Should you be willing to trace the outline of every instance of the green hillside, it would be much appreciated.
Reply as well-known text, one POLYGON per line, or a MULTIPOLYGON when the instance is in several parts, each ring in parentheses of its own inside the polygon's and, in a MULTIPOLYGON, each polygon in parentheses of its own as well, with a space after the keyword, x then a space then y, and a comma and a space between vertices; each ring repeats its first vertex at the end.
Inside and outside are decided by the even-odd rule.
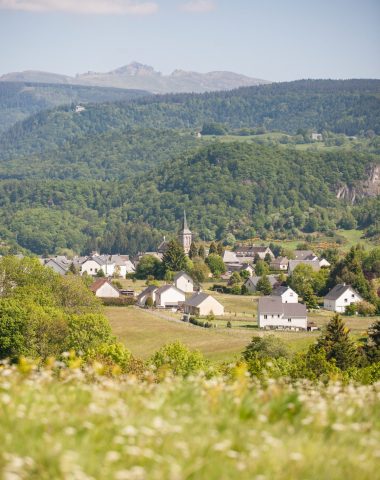
POLYGON ((76 103, 98 103, 114 101, 126 101, 149 93, 141 90, 129 90, 114 88, 110 88, 83 86, 21 82, 10 82, 2 81, 0 84, 0 132, 4 131, 18 121, 22 121, 30 115, 48 109, 67 104, 76 103))
POLYGON ((380 80, 316 81, 311 80, 261 86, 200 95, 184 94, 146 97, 127 102, 91 103, 78 114, 71 104, 42 111, 13 126, 0 137, 0 206, 2 239, 40 254, 57 252, 67 248, 79 253, 95 248, 112 252, 146 250, 154 249, 162 235, 175 233, 183 208, 187 209, 193 231, 206 240, 225 238, 229 233, 242 240, 254 236, 295 238, 315 232, 333 237, 335 228, 364 229, 374 239, 379 232, 379 198, 364 198, 367 194, 365 182, 373 165, 379 163, 378 148, 380 109, 380 80), (208 122, 218 122, 227 131, 236 133, 225 142, 214 136, 196 137, 193 133, 208 122), (326 129, 325 143, 332 148, 294 148, 306 137, 305 131, 326 129), (298 135, 270 134, 267 139, 251 136, 250 141, 236 141, 240 129, 240 139, 246 130, 279 130, 298 135), (337 190, 343 187, 348 192, 355 192, 356 202, 352 207, 350 200, 337 200, 337 190), (350 148, 343 147, 346 140, 336 132, 358 135, 350 148))

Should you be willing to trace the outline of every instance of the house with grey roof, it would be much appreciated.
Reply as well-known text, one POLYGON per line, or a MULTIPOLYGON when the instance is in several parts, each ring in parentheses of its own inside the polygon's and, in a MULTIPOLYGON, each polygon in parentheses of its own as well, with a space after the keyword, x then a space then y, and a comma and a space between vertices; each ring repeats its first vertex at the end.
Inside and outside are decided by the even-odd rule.
POLYGON ((177 308, 185 303, 186 298, 185 296, 185 292, 172 285, 166 285, 159 288, 155 291, 155 300, 157 308, 177 308))
POLYGON ((292 274, 292 273, 297 266, 302 264, 303 265, 308 265, 316 272, 320 270, 320 263, 318 259, 318 258, 311 260, 300 260, 302 259, 294 260, 289 260, 288 269, 288 274, 292 274))
POLYGON ((46 261, 45 266, 46 266, 52 269, 57 273, 61 275, 65 275, 68 272, 71 262, 64 257, 58 257, 54 258, 51 258, 46 261))
POLYGON ((294 259, 297 260, 316 260, 319 258, 310 250, 295 250, 294 253, 294 259))
POLYGON ((152 299, 152 305, 156 300, 156 292, 158 289, 158 287, 154 285, 150 285, 142 292, 137 296, 136 301, 137 305, 143 308, 146 304, 147 299, 150 298, 152 299))
POLYGON ((212 314, 218 316, 224 315, 224 306, 212 296, 205 293, 198 292, 194 294, 191 298, 186 301, 184 305, 184 311, 186 314, 200 316, 206 316, 212 314))
POLYGON ((182 291, 186 293, 193 293, 194 291, 194 281, 186 272, 182 271, 180 271, 175 275, 173 279, 175 287, 182 291))
POLYGON ((324 308, 328 310, 343 313, 345 312, 346 307, 354 303, 361 302, 363 299, 353 287, 344 283, 335 286, 324 298, 324 308))
POLYGON ((235 252, 238 258, 239 257, 246 257, 253 258, 257 255, 258 255, 260 259, 264 260, 266 255, 269 254, 271 258, 275 257, 273 253, 269 247, 265 246, 255 246, 251 245, 251 246, 240 245, 235 248, 235 252))
POLYGON ((272 291, 271 296, 280 297, 283 304, 284 303, 298 303, 298 294, 288 286, 279 286, 272 291))
POLYGON ((280 296, 266 296, 260 298, 258 304, 258 324, 259 328, 268 329, 279 329, 302 330, 307 330, 307 312, 305 304, 293 303, 282 303, 280 296))
POLYGON ((272 260, 270 267, 273 270, 285 271, 288 269, 289 259, 286 257, 281 257, 281 256, 272 260))
MULTIPOLYGON (((250 276, 244 284, 246 287, 249 293, 255 293, 257 290, 257 284, 261 278, 260 276, 250 276)), ((273 289, 279 285, 279 281, 276 275, 267 275, 267 277, 273 289)))

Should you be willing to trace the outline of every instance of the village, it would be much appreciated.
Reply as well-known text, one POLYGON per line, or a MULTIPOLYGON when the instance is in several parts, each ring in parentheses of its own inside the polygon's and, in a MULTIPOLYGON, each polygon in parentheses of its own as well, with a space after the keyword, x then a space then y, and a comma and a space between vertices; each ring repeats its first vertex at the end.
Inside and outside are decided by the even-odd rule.
MULTIPOLYGON (((107 305, 134 305, 138 308, 167 312, 168 318, 174 318, 201 326, 231 328, 240 308, 228 309, 224 303, 236 305, 251 302, 252 306, 245 309, 256 313, 249 320, 256 323, 258 328, 266 330, 313 331, 321 328, 315 320, 316 315, 331 312, 345 313, 350 309, 351 314, 356 314, 355 306, 364 301, 361 296, 350 284, 340 283, 335 285, 318 301, 308 302, 305 293, 301 296, 291 285, 290 280, 305 267, 307 272, 321 272, 325 277, 331 266, 327 259, 319 257, 310 250, 293 250, 291 259, 280 255, 276 257, 268 245, 238 245, 232 250, 215 251, 212 246, 199 253, 206 259, 217 256, 222 264, 219 273, 215 274, 211 272, 201 281, 189 272, 184 270, 176 271, 160 281, 146 271, 145 279, 138 275, 139 268, 145 261, 153 259, 156 264, 161 263, 171 244, 165 238, 154 252, 142 252, 134 256, 124 255, 108 255, 95 252, 88 256, 69 259, 64 256, 58 256, 40 259, 41 263, 61 275, 76 274, 87 277, 91 292, 107 305), (237 296, 235 287, 237 281, 242 282, 237 296)), ((187 258, 195 256, 191 251, 194 247, 193 234, 188 225, 185 211, 180 228, 175 239, 187 258)))

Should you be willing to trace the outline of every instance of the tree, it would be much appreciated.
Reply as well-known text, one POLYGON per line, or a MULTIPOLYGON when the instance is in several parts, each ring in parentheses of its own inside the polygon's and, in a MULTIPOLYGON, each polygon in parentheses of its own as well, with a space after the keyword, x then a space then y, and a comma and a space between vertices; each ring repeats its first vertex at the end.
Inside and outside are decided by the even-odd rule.
POLYGON ((269 273, 269 269, 268 265, 265 261, 261 260, 258 260, 255 266, 255 273, 258 277, 259 276, 265 275, 269 273))
POLYGON ((368 331, 368 339, 366 344, 364 348, 365 353, 367 358, 370 363, 380 362, 380 320, 378 320, 373 324, 371 325, 368 331))
POLYGON ((336 366, 342 370, 346 370, 351 367, 356 365, 357 361, 357 351, 354 344, 350 338, 349 330, 345 325, 340 315, 336 314, 332 318, 327 325, 325 330, 318 340, 317 345, 319 348, 323 348, 326 353, 326 357, 328 361, 335 360, 336 366))
POLYGON ((96 274, 96 277, 100 278, 104 278, 105 277, 105 273, 104 273, 103 269, 99 269, 96 274))
POLYGON ((200 246, 198 252, 198 256, 203 259, 205 259, 206 255, 205 248, 203 244, 201 245, 200 246))
POLYGON ((203 282, 209 277, 210 271, 209 267, 206 264, 201 258, 198 257, 193 260, 193 268, 191 271, 191 275, 194 280, 199 283, 203 282))
POLYGON ((115 339, 112 333, 111 327, 107 319, 103 315, 91 314, 86 314, 84 315, 73 315, 69 317, 68 324, 69 331, 67 341, 68 345, 68 349, 72 349, 78 352, 85 352, 91 349, 95 349, 101 345, 113 343, 115 339))
POLYGON ((268 252, 265 256, 264 261, 266 263, 269 265, 271 264, 272 260, 272 258, 270 254, 268 252))
POLYGON ((314 271, 310 265, 302 264, 298 264, 295 268, 292 273, 288 278, 288 285, 299 295, 303 297, 304 295, 305 288, 312 288, 312 284, 314 276, 314 271))
POLYGON ((198 250, 194 242, 191 242, 190 248, 189 251, 189 258, 192 259, 198 256, 198 250))
POLYGON ((318 307, 318 303, 317 298, 313 291, 313 290, 309 284, 306 284, 303 290, 303 301, 308 309, 314 309, 318 307))
POLYGON ((171 370, 176 375, 180 375, 185 377, 189 375, 194 374, 200 371, 204 371, 207 366, 207 362, 200 351, 192 351, 180 342, 174 342, 176 343, 167 344, 155 353, 150 360, 150 364, 154 365, 158 369, 165 370, 171 370))
POLYGON ((137 266, 135 275, 137 279, 145 279, 149 276, 153 276, 155 278, 160 278, 161 274, 162 265, 160 260, 152 255, 144 255, 140 260, 137 266))
POLYGON ((247 346, 243 354, 244 360, 248 362, 253 359, 257 358, 266 359, 277 359, 282 357, 289 358, 290 356, 290 352, 289 348, 286 343, 279 338, 273 335, 269 335, 262 337, 254 336, 251 341, 247 346))
POLYGON ((270 294, 272 291, 272 287, 270 282, 267 276, 264 273, 264 276, 263 274, 259 280, 258 280, 256 288, 257 290, 265 295, 270 295, 270 294))
POLYGON ((183 247, 175 240, 169 241, 168 247, 163 257, 162 263, 165 271, 170 271, 177 272, 185 269, 187 265, 186 256, 184 252, 183 247))
POLYGON ((209 249, 209 254, 216 254, 218 253, 216 244, 213 242, 211 242, 209 249))
POLYGON ((206 263, 214 276, 219 276, 224 273, 225 273, 226 269, 225 265, 222 258, 219 255, 215 254, 210 254, 206 259, 206 263))
POLYGON ((233 285, 240 284, 242 280, 241 276, 240 276, 239 272, 233 272, 228 282, 228 285, 233 285))
POLYGON ((224 254, 224 249, 222 243, 220 242, 218 242, 217 247, 217 254, 221 256, 222 258, 224 254))

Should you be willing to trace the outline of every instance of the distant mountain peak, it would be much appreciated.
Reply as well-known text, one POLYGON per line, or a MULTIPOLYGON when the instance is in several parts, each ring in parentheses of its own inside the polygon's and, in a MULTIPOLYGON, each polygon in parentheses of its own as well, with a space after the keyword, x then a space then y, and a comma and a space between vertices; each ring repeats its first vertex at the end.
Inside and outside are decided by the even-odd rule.
POLYGON ((208 91, 230 90, 245 86, 254 86, 271 82, 227 71, 213 71, 205 73, 175 69, 170 75, 164 75, 151 66, 134 61, 130 63, 107 72, 100 72, 90 71, 71 77, 47 72, 29 71, 10 73, 0 77, 0 81, 11 81, 45 83, 58 83, 121 88, 128 89, 139 89, 155 93, 182 93, 189 92, 200 93, 208 91))

